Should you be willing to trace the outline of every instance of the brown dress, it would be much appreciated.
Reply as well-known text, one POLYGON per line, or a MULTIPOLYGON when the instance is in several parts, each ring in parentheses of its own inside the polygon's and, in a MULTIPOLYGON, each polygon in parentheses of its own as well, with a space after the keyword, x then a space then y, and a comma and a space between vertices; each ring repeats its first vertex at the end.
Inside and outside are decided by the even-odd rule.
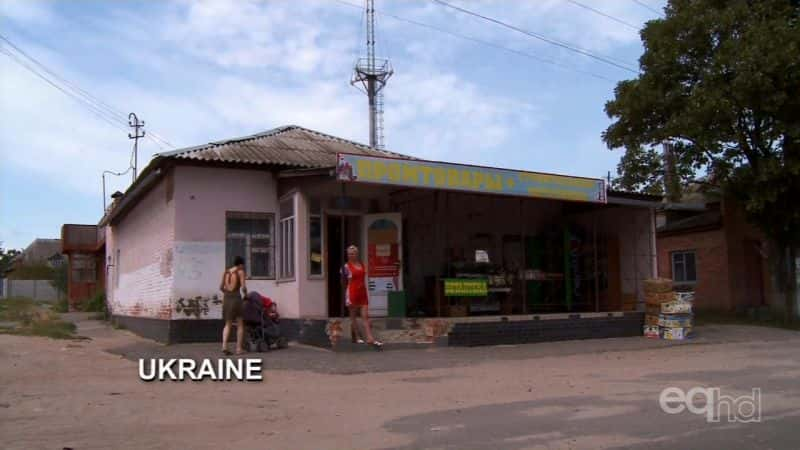
POLYGON ((242 315, 243 300, 240 292, 241 286, 241 281, 238 271, 233 274, 236 278, 235 289, 229 291, 224 289, 224 282, 223 285, 223 320, 227 321, 229 320, 234 321, 241 317, 242 315))

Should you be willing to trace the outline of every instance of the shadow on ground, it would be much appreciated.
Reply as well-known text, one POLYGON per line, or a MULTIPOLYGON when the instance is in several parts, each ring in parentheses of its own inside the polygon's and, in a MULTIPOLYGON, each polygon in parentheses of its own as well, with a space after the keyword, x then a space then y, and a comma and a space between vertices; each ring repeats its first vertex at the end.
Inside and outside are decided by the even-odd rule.
POLYGON ((797 441, 796 429, 800 424, 800 418, 795 411, 777 411, 759 423, 707 423, 705 417, 688 413, 669 415, 662 412, 654 394, 639 394, 622 399, 609 399, 597 396, 575 396, 479 406, 408 416, 387 422, 383 427, 389 431, 409 436, 413 440, 407 445, 396 449, 438 448, 447 449, 516 449, 536 447, 549 448, 615 448, 666 449, 712 448, 739 449, 767 448, 794 449, 797 441))

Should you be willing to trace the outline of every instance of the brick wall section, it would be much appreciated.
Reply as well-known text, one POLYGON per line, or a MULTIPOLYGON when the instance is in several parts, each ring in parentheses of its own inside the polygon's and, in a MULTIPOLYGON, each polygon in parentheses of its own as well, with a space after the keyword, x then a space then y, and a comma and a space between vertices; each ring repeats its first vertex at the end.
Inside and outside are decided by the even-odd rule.
POLYGON ((761 255, 759 248, 764 238, 762 233, 753 226, 746 222, 743 210, 730 199, 722 203, 722 212, 728 249, 728 259, 729 281, 732 305, 736 308, 740 308, 763 305, 767 302, 764 286, 768 285, 767 273, 764 269, 768 266, 767 262, 761 255))
POLYGON ((747 222, 742 209, 729 198, 721 203, 722 225, 719 229, 704 231, 693 231, 658 237, 659 276, 672 278, 670 253, 679 250, 695 250, 698 282, 695 286, 697 308, 731 312, 740 311, 747 308, 768 305, 774 301, 769 273, 769 261, 764 257, 767 253, 764 236, 758 229, 747 222))
POLYGON ((138 203, 119 223, 112 226, 113 239, 108 249, 109 255, 113 258, 115 265, 112 270, 120 273, 110 273, 110 286, 112 287, 111 306, 115 315, 170 319, 172 310, 170 301, 172 290, 173 272, 172 268, 173 258, 175 211, 169 185, 173 178, 168 174, 149 192, 138 203), (120 249, 120 259, 116 260, 116 249, 120 249))
POLYGON ((557 319, 455 323, 448 336, 448 346, 469 346, 515 344, 581 339, 641 336, 644 322, 644 313, 632 312, 620 317, 590 318, 573 318, 557 319))
POLYGON ((695 304, 697 309, 728 311, 732 309, 730 298, 730 285, 729 280, 727 246, 724 229, 713 230, 666 236, 659 236, 657 243, 659 276, 673 279, 671 259, 671 253, 675 251, 694 250, 696 254, 696 260, 697 282, 694 287, 695 293, 695 304))

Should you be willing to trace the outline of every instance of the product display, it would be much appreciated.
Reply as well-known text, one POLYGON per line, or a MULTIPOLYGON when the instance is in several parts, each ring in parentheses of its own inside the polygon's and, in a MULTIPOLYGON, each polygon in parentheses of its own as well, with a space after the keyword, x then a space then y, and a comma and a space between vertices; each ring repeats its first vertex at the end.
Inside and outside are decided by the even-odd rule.
POLYGON ((673 328, 661 327, 660 332, 661 338, 667 340, 681 340, 689 338, 692 336, 692 327, 677 328, 673 328))
POLYGON ((663 314, 659 316, 658 325, 662 327, 671 328, 675 328, 692 327, 692 314, 663 314))
POLYGON ((660 328, 656 325, 647 325, 647 323, 644 327, 644 336, 648 338, 651 338, 656 339, 660 338, 660 328))
POLYGON ((673 292, 672 280, 660 278, 644 280, 645 314, 644 336, 650 338, 659 338, 669 340, 680 340, 690 338, 693 324, 692 303, 694 299, 694 292, 673 292))
POLYGON ((669 302, 663 303, 660 306, 660 312, 664 314, 688 314, 692 313, 692 306, 691 302, 682 300, 677 300, 669 302))

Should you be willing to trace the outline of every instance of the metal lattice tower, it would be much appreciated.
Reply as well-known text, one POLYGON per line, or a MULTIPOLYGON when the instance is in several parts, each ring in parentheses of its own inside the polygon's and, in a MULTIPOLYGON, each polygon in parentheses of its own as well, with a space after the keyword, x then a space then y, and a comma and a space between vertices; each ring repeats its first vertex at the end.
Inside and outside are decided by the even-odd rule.
POLYGON ((375 57, 375 17, 374 0, 366 0, 365 12, 366 16, 366 44, 367 56, 358 58, 354 66, 354 72, 351 79, 351 85, 363 88, 368 97, 369 110, 370 146, 376 148, 384 148, 383 103, 383 96, 382 91, 387 81, 394 72, 388 59, 375 57))

